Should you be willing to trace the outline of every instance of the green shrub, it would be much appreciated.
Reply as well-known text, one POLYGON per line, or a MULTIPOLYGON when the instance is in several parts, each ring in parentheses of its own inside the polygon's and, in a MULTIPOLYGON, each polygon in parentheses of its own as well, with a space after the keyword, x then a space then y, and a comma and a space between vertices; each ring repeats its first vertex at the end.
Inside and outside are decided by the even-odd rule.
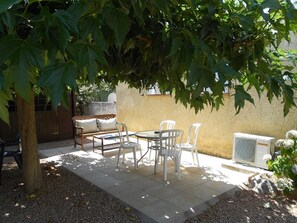
POLYGON ((102 81, 101 83, 96 85, 97 84, 82 83, 78 83, 78 92, 76 92, 76 114, 80 115, 84 115, 84 109, 90 101, 91 102, 103 102, 107 101, 108 96, 110 93, 115 91, 115 88, 113 87, 109 84, 102 81))
POLYGON ((277 187, 285 193, 292 193, 297 186, 297 130, 291 130, 286 133, 286 139, 281 139, 276 141, 275 146, 278 151, 273 159, 271 156, 267 155, 264 158, 268 165, 269 170, 273 171, 274 175, 278 178, 277 187))

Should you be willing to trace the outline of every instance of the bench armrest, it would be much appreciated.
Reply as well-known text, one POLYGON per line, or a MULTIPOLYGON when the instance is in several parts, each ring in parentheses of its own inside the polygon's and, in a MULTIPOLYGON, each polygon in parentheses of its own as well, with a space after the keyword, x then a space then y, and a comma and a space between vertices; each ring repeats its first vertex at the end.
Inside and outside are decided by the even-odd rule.
POLYGON ((75 126, 75 134, 81 134, 82 136, 84 128, 82 127, 76 126, 75 124, 74 128, 75 126))

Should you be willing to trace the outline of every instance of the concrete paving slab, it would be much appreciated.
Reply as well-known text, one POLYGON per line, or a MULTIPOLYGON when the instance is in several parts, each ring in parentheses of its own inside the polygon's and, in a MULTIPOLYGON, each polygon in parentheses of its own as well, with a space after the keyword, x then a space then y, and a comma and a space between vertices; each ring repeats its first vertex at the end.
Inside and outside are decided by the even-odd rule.
POLYGON ((119 169, 116 167, 117 155, 117 150, 108 151, 102 156, 101 152, 96 150, 93 153, 92 144, 85 145, 85 150, 81 150, 72 146, 41 150, 39 151, 42 157, 47 157, 45 161, 52 161, 64 167, 93 184, 118 198, 128 205, 134 208, 151 222, 183 222, 188 218, 201 212, 218 201, 222 197, 230 194, 239 185, 247 181, 248 177, 252 171, 246 172, 238 171, 238 167, 234 168, 225 168, 232 161, 202 154, 199 154, 199 166, 192 164, 191 153, 183 153, 181 165, 181 170, 179 176, 175 173, 173 163, 169 161, 168 172, 168 182, 163 182, 163 167, 161 163, 158 166, 158 170, 156 175, 154 175, 154 161, 145 157, 143 162, 139 163, 138 169, 134 170, 132 153, 127 153, 125 163, 120 163, 119 169))

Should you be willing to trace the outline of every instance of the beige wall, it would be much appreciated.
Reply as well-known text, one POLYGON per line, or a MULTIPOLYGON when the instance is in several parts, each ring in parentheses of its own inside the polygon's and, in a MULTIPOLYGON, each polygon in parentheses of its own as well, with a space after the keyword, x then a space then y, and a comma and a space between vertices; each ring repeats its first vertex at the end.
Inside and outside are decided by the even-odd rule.
POLYGON ((286 132, 291 129, 296 129, 296 125, 297 113, 295 109, 284 118, 283 113, 282 106, 276 99, 271 105, 264 96, 261 100, 257 100, 256 96, 255 106, 249 103, 246 106, 238 115, 235 115, 234 103, 233 98, 227 94, 225 96, 225 106, 221 107, 218 111, 212 111, 208 108, 195 114, 194 110, 187 109, 181 104, 175 104, 175 100, 170 96, 149 96, 145 94, 141 95, 138 90, 132 89, 128 89, 126 85, 120 84, 117 88, 117 108, 118 120, 126 123, 130 131, 136 131, 152 129, 158 129, 160 121, 167 119, 172 119, 176 121, 176 127, 185 130, 185 139, 189 126, 194 122, 198 122, 202 123, 199 134, 198 146, 201 152, 228 158, 232 158, 233 133, 240 132, 268 136, 272 136, 277 138, 283 138, 286 132))

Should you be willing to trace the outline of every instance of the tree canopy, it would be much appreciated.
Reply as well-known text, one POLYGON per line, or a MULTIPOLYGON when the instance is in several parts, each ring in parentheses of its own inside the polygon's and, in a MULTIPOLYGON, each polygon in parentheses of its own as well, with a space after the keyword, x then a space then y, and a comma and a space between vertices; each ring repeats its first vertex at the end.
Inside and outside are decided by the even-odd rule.
POLYGON ((67 106, 67 95, 70 90, 76 90, 78 80, 86 80, 92 83, 99 83, 103 80, 116 86, 119 82, 126 82, 131 87, 142 89, 158 82, 161 90, 173 92, 176 100, 198 111, 208 106, 218 109, 223 103, 223 91, 226 84, 234 89, 235 108, 239 111, 244 107, 246 101, 253 103, 253 99, 248 90, 254 87, 260 96, 264 92, 270 101, 275 97, 283 101, 285 115, 295 105, 294 101, 297 79, 293 70, 296 59, 295 52, 282 50, 279 45, 284 41, 290 41, 290 35, 297 31, 297 12, 293 2, 289 0, 174 0, 170 1, 162 0, 67 0, 2 0, 0 4, 0 118, 8 121, 7 103, 15 93, 28 100, 31 89, 38 88, 51 98, 56 107, 60 102, 67 106))
POLYGON ((34 106, 34 91, 45 93, 57 107, 60 103, 67 106, 67 96, 70 90, 77 90, 79 82, 98 84, 104 81, 114 86, 121 82, 125 82, 131 87, 142 89, 157 83, 161 90, 172 92, 176 100, 198 111, 207 106, 218 109, 224 102, 223 92, 226 85, 233 88, 235 107, 238 113, 244 106, 246 101, 253 103, 254 100, 248 90, 254 88, 260 97, 264 92, 270 101, 276 97, 283 102, 285 115, 294 105, 294 92, 297 87, 297 75, 293 69, 296 61, 296 52, 282 50, 279 45, 284 41, 290 41, 290 36, 297 32, 297 12, 293 0, 114 0, 0 0, 0 118, 8 123, 8 100, 16 100, 23 152, 23 172, 26 191, 30 193, 42 186, 42 178, 37 147, 34 106))

